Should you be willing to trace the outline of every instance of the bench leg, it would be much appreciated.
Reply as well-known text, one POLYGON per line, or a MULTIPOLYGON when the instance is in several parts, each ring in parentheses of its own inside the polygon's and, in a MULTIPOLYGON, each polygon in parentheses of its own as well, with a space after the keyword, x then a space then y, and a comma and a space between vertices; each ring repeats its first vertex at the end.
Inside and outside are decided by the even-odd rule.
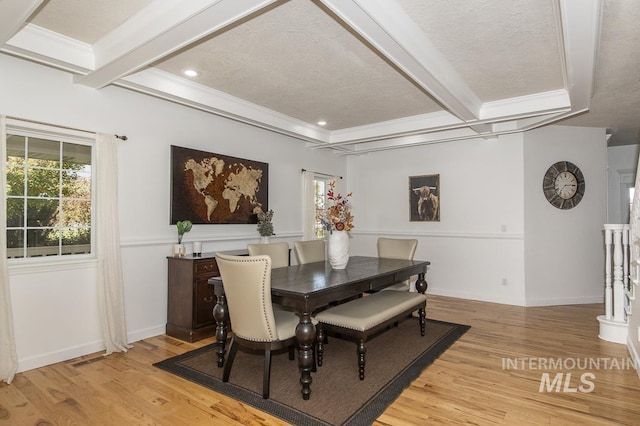
POLYGON ((359 376, 360 380, 364 380, 365 364, 365 354, 366 352, 365 343, 363 339, 362 338, 357 346, 357 350, 359 369, 359 376))

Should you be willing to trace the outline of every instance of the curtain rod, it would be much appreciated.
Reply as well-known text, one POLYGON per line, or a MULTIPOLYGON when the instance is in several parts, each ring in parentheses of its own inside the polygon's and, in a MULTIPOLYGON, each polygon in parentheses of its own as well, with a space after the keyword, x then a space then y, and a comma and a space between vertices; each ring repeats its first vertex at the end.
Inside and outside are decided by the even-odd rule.
MULTIPOLYGON (((65 126, 48 123, 39 121, 10 116, 7 116, 7 118, 21 121, 31 123, 38 124, 55 127, 63 129, 83 132, 93 134, 97 133, 94 131, 90 131, 82 129, 65 126)), ((119 135, 115 134, 114 136, 119 139, 124 141, 128 140, 128 137, 124 135, 119 135)))
MULTIPOLYGON (((313 171, 302 168, 301 171, 304 172, 308 171, 313 173, 319 175, 330 177, 337 177, 334 175, 323 173, 313 171)), ((344 179, 343 178, 342 176, 336 176, 339 177, 340 179, 344 179)))

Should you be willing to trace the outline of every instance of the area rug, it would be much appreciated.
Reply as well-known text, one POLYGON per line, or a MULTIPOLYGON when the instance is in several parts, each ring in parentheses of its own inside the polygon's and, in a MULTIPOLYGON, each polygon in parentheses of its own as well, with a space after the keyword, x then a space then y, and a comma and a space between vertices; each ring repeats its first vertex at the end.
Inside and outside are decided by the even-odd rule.
POLYGON ((311 397, 305 401, 301 397, 297 361, 290 361, 286 351, 272 355, 270 399, 265 400, 261 397, 263 358, 262 354, 238 351, 228 383, 222 383, 222 368, 217 367, 216 343, 154 364, 157 367, 257 408, 294 425, 302 426, 331 425, 338 426, 369 425, 381 414, 420 373, 471 327, 434 320, 427 320, 425 337, 420 337, 418 318, 411 317, 369 339, 366 345, 366 363, 365 380, 359 381, 355 342, 332 337, 325 346, 324 363, 312 374, 311 397))

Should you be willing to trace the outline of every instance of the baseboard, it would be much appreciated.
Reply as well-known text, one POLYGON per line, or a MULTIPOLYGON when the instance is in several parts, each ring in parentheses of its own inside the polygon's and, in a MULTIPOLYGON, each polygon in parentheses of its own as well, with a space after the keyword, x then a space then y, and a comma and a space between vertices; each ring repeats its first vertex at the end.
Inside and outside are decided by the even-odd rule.
POLYGON ((487 295, 481 294, 476 294, 467 292, 453 291, 437 288, 429 288, 427 291, 427 295, 436 295, 456 298, 460 299, 473 300, 494 303, 518 306, 526 306, 523 300, 519 298, 503 298, 487 297, 487 295))
MULTIPOLYGON (((18 373, 38 368, 94 353, 104 351, 105 347, 104 343, 100 340, 80 345, 30 357, 24 358, 18 360, 18 373)), ((165 324, 140 330, 128 334, 128 342, 133 343, 148 338, 164 334, 165 332, 165 324)))
POLYGON ((526 307, 543 306, 573 305, 582 304, 604 303, 604 299, 602 295, 598 295, 596 296, 567 297, 557 298, 530 298, 526 299, 526 307))
POLYGON ((491 295, 485 294, 479 294, 462 291, 454 291, 438 288, 429 288, 427 294, 439 295, 448 297, 452 297, 461 299, 474 300, 486 302, 526 307, 543 306, 574 305, 579 304, 604 303, 603 296, 575 297, 570 297, 541 299, 524 299, 513 297, 496 297, 495 294, 491 295))
POLYGON ((636 350, 635 346, 633 344, 632 337, 630 333, 627 337, 627 347, 633 361, 633 365, 639 378, 640 378, 640 355, 636 350))
POLYGON ((81 356, 105 350, 105 344, 101 341, 95 341, 89 343, 59 350, 26 358, 18 359, 18 373, 69 360, 81 356))
POLYGON ((128 339, 129 343, 133 343, 147 338, 154 337, 160 335, 165 334, 165 324, 151 327, 133 332, 128 332, 128 339))

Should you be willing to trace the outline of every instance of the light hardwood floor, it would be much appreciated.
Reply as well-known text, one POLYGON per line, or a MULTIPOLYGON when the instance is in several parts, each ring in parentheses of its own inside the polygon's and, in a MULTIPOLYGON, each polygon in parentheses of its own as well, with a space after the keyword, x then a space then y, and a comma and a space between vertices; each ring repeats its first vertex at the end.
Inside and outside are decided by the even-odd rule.
MULTIPOLYGON (((599 340, 596 316, 605 312, 601 304, 527 308, 435 296, 429 296, 428 318, 472 325, 471 329, 421 374, 379 418, 374 425, 427 425, 436 424, 511 425, 640 425, 640 380, 634 369, 603 368, 630 359, 626 347, 599 340), (559 360, 566 365, 586 360, 600 361, 600 368, 544 370, 540 363, 559 360), (546 371, 552 380, 557 372, 564 373, 560 392, 546 389, 539 393, 542 376, 546 371), (503 364, 523 357, 535 364, 506 368, 503 364), (576 392, 563 392, 567 373, 572 373, 566 389, 576 392), (580 376, 585 373, 593 374, 581 382, 580 376)), ((260 411, 155 368, 153 363, 209 343, 212 338, 191 344, 165 336, 159 336, 135 343, 129 353, 106 356, 95 354, 18 374, 11 385, 0 384, 0 425, 201 425, 236 424, 281 425, 285 423, 260 411)))

